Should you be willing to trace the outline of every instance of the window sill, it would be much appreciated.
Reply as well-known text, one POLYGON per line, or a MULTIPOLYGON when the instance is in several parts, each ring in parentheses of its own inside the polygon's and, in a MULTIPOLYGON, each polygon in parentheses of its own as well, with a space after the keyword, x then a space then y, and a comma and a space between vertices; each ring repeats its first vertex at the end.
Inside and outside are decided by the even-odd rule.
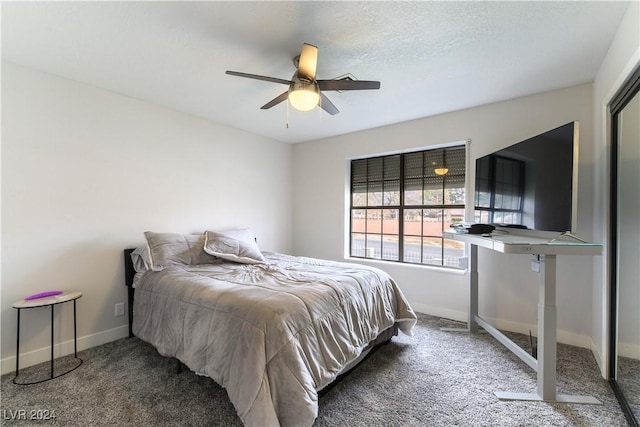
POLYGON ((374 259, 366 258, 352 257, 344 256, 344 262, 358 263, 375 266, 392 266, 402 268, 407 268, 423 270, 428 270, 454 274, 458 275, 462 275, 466 274, 466 269, 453 267, 446 267, 431 265, 420 264, 402 263, 398 262, 374 259))

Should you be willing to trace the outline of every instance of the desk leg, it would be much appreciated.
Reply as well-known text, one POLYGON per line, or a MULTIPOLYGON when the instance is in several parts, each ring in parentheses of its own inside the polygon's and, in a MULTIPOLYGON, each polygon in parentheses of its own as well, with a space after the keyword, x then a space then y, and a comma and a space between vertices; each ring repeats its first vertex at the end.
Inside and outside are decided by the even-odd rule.
POLYGON ((478 314, 478 246, 471 244, 470 246, 469 261, 469 293, 468 326, 470 332, 477 333, 478 331, 478 325, 476 321, 476 318, 478 314))
POLYGON ((469 244, 468 276, 469 300, 467 328, 439 328, 443 331, 450 332, 467 332, 478 333, 478 324, 476 320, 478 313, 478 264, 477 259, 478 249, 477 245, 469 244))
POLYGON ((552 402, 590 404, 603 404, 592 396, 562 395, 556 393, 557 328, 556 289, 556 255, 540 255, 538 324, 537 383, 537 393, 494 392, 500 400, 545 401, 552 402))
POLYGON ((555 400, 556 396, 556 371, 557 337, 556 280, 556 255, 541 255, 540 259, 538 319, 538 343, 537 388, 538 395, 544 400, 555 400))
POLYGON ((583 396, 556 394, 557 350, 557 319, 556 296, 556 255, 540 255, 540 274, 538 320, 538 356, 537 379, 537 393, 541 400, 568 403, 595 404, 603 404, 592 396, 583 396))

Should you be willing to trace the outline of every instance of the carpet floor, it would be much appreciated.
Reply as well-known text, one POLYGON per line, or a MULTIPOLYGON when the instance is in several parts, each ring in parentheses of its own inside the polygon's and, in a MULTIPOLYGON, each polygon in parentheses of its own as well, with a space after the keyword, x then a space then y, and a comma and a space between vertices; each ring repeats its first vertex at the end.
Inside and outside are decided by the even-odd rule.
POLYGON ((636 418, 640 420, 640 360, 633 359, 625 357, 618 357, 618 385, 623 391, 626 397, 629 406, 636 418))
MULTIPOLYGON (((435 317, 420 314, 413 338, 401 335, 375 353, 320 399, 318 417, 314 426, 626 426, 626 420, 607 382, 600 375, 590 350, 558 344, 558 389, 560 393, 595 396, 603 405, 587 405, 538 402, 498 401, 493 391, 535 392, 536 373, 487 333, 473 334, 441 331, 440 327, 460 326, 453 322, 435 317)), ((187 370, 177 373, 175 361, 159 355, 153 347, 136 338, 125 338, 78 353, 84 362, 77 370, 48 382, 27 386, 13 385, 13 374, 4 375, 0 380, 2 425, 119 426, 241 426, 240 421, 224 390, 209 378, 198 376, 187 370)), ((20 370, 20 380, 24 382, 48 376, 49 363, 20 370)), ((510 338, 527 348, 530 337, 509 333, 510 338)), ((75 361, 66 356, 56 361, 56 369, 64 369, 75 361)))

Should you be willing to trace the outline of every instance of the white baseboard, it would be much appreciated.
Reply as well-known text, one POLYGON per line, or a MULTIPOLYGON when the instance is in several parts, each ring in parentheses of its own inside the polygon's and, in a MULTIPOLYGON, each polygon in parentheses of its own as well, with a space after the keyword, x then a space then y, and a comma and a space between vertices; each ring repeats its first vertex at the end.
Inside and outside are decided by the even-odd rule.
MULTIPOLYGON (((640 347, 638 344, 628 343, 619 343, 618 348, 618 355, 623 357, 632 358, 630 359, 640 360, 640 347)), ((609 377, 608 366, 605 366, 601 352, 601 349, 596 346, 592 339, 590 348, 595 358, 601 373, 602 377, 606 379, 609 377)), ((609 363, 615 363, 615 361, 609 360, 609 363)))
MULTIPOLYGON (((93 334, 77 338, 77 350, 79 351, 104 344, 128 336, 128 325, 124 325, 119 327, 93 334)), ((51 357, 51 348, 48 346, 46 347, 20 354, 20 370, 26 367, 49 361, 51 357)), ((54 345, 54 356, 57 358, 67 355, 72 354, 74 349, 74 344, 73 340, 69 340, 54 345)), ((11 356, 0 361, 0 371, 2 375, 15 371, 16 356, 11 356)))
POLYGON ((416 303, 410 303, 410 306, 417 312, 430 315, 452 320, 467 323, 467 312, 464 312, 432 306, 416 303))
POLYGON ((640 347, 638 344, 632 343, 619 342, 618 347, 618 353, 620 356, 637 360, 640 360, 640 347))
MULTIPOLYGON (((537 337, 537 324, 528 324, 497 319, 484 318, 494 326, 499 329, 523 334, 528 335, 530 330, 533 336, 537 337)), ((566 344, 582 348, 591 349, 592 340, 590 336, 578 334, 573 332, 557 329, 557 342, 559 343, 566 344)))
POLYGON ((608 376, 607 368, 604 364, 604 363, 600 349, 592 339, 590 343, 590 347, 589 347, 595 359, 601 373, 602 377, 606 379, 608 376))
MULTIPOLYGON (((493 326, 500 330, 524 334, 528 335, 530 330, 533 337, 537 336, 537 325, 527 324, 482 316, 482 318, 493 326)), ((468 315, 467 312, 463 312, 435 307, 422 304, 409 303, 415 311, 426 314, 463 322, 467 322, 468 315)), ((582 335, 567 331, 561 330, 557 330, 557 341, 560 343, 571 345, 583 348, 592 349, 592 341, 590 336, 582 335)))

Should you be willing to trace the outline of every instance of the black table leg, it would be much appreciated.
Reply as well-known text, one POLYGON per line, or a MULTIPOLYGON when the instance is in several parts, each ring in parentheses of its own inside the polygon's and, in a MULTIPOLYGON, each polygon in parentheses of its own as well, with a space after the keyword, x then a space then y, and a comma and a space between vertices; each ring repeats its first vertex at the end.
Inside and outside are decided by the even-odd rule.
POLYGON ((15 375, 17 378, 19 371, 19 361, 20 333, 20 314, 21 310, 17 308, 17 326, 16 357, 16 371, 15 375))
POLYGON ((76 318, 76 301, 74 298, 73 303, 73 312, 74 332, 74 358, 77 358, 77 337, 76 318))
POLYGON ((54 376, 54 305, 51 305, 51 363, 51 377, 53 380, 54 376))

